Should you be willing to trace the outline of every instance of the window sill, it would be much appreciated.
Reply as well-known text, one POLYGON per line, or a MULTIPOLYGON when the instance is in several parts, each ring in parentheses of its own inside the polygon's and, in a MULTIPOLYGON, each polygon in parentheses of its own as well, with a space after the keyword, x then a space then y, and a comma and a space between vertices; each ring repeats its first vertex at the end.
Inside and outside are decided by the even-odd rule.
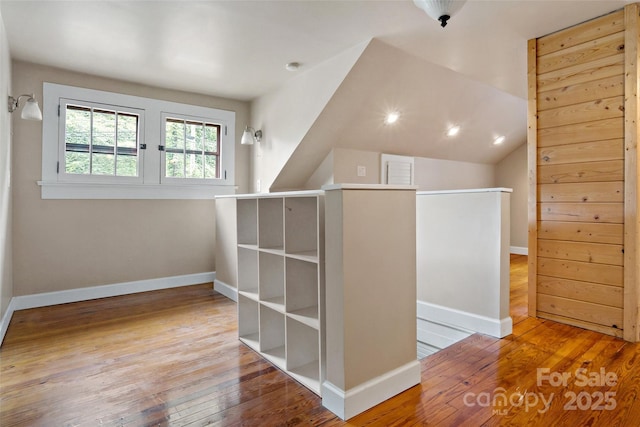
POLYGON ((235 194, 237 188, 232 185, 188 185, 166 184, 161 185, 143 184, 107 184, 85 183, 67 183, 36 181, 41 188, 41 199, 48 199, 213 199, 217 196, 235 194))

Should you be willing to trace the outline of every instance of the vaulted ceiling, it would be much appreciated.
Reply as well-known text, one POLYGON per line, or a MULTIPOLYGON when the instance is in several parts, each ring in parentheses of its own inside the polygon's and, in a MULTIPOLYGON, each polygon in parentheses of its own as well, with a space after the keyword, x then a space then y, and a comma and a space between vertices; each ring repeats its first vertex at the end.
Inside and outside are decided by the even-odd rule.
MULTIPOLYGON (((351 75, 352 87, 363 96, 350 107, 350 126, 343 126, 342 143, 355 148, 367 147, 366 142, 384 135, 371 120, 372 113, 361 106, 375 104, 377 94, 392 98, 408 112, 422 110, 421 116, 405 123, 408 138, 395 139, 394 152, 449 159, 494 163, 524 141, 526 116, 526 41, 573 25, 620 8, 633 0, 501 0, 469 0, 444 29, 408 0, 274 1, 22 1, 0 0, 0 8, 13 58, 97 75, 169 88, 245 100, 253 100, 278 89, 292 79, 352 47, 374 38, 383 43, 376 50, 387 52, 390 59, 375 72, 357 65, 351 75), (448 146, 443 140, 443 127, 452 120, 461 124, 469 137, 466 145, 448 146), (498 152, 474 142, 480 138, 490 140, 501 123, 511 137, 498 152), (296 73, 285 70, 284 65, 292 60, 303 64, 296 73), (376 86, 366 91, 362 85, 367 82, 376 86)), ((345 108, 344 101, 334 99, 323 114, 328 117, 345 108)), ((307 157, 318 148, 305 143, 294 156, 307 157)), ((312 139, 322 124, 317 122, 304 137, 312 139)), ((370 52, 362 58, 370 63, 377 61, 370 52)), ((378 146, 391 143, 380 139, 378 146)))

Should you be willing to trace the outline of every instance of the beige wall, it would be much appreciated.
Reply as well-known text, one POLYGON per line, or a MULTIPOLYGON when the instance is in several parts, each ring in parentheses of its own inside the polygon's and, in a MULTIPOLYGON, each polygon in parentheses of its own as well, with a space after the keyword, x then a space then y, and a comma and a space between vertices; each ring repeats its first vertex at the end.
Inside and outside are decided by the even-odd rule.
POLYGON ((500 324, 507 321, 511 333, 509 314, 509 211, 510 193, 498 191, 481 192, 421 193, 417 196, 417 299, 444 308, 438 312, 430 314, 430 320, 447 323, 459 327, 500 337, 500 324), (437 317, 450 310, 449 316, 444 318, 437 317))
POLYGON ((414 191, 372 190, 328 190, 325 195, 325 216, 326 314, 326 339, 327 363, 326 379, 337 387, 346 391, 416 360, 416 196, 414 191))
POLYGON ((495 186, 494 166, 489 164, 485 164, 455 161, 420 157, 415 157, 415 172, 414 183, 419 187, 419 191, 451 190, 458 189, 490 188, 495 186))
POLYGON ((380 153, 370 151, 366 151, 343 148, 334 148, 334 183, 347 183, 370 184, 376 184, 380 183, 380 153), (358 166, 364 166, 366 170, 366 176, 358 176, 357 173, 358 166))
POLYGON ((304 189, 320 189, 323 185, 339 183, 376 184, 380 182, 380 153, 370 151, 366 151, 343 148, 334 148, 327 156, 305 184, 304 189), (366 176, 358 176, 358 166, 364 166, 366 170, 366 176))
MULTIPOLYGON (((11 196, 11 117, 5 106, 0 111, 0 319, 3 317, 13 294, 12 271, 12 243, 11 196)), ((10 55, 3 21, 0 14, 0 99, 4 102, 9 95, 15 95, 11 90, 11 74, 10 55)))
POLYGON ((334 184, 334 152, 332 149, 325 158, 320 165, 307 181, 304 187, 306 189, 320 189, 323 185, 334 184))
MULTIPOLYGON (((495 186, 495 169, 494 165, 415 157, 415 184, 419 187, 419 191, 488 188, 495 186)), ((319 189, 327 180, 331 183, 345 183, 376 184, 380 183, 381 168, 380 163, 381 153, 377 152, 342 148, 334 148, 306 183, 305 188, 312 189, 319 189), (366 177, 357 176, 357 166, 366 166, 366 177)), ((526 195, 525 197, 525 210, 526 208, 526 195)))
POLYGON ((528 244, 528 185, 527 146, 526 143, 515 150, 496 165, 496 186, 503 187, 512 188, 510 214, 511 212, 511 227, 510 231, 511 237, 511 246, 523 248, 527 248, 528 244))
MULTIPOLYGON (((42 124, 14 119, 13 198, 13 269, 14 295, 20 295, 210 271, 215 270, 215 201, 208 200, 42 200, 36 181, 41 180, 42 124)), ((244 126, 249 120, 249 104, 243 102, 140 85, 16 61, 13 65, 14 92, 25 93, 35 92, 37 100, 42 100, 42 85, 44 81, 236 111, 236 135, 240 138, 244 126)), ((236 179, 240 193, 248 189, 249 151, 236 142, 236 179)))
POLYGON ((232 287, 237 288, 238 277, 237 266, 238 262, 237 257, 237 221, 236 198, 225 198, 216 199, 216 245, 215 249, 216 267, 216 280, 232 287))

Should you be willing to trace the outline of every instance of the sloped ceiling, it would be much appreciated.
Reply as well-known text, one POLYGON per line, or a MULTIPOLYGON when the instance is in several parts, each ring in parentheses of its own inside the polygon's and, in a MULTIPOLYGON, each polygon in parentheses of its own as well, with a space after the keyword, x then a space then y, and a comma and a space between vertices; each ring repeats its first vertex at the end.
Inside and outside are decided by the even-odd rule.
POLYGON ((272 188, 298 188, 305 182, 333 147, 337 147, 404 155, 493 164, 526 141, 526 100, 496 89, 406 53, 375 38, 367 47, 299 145, 275 181, 272 188), (395 124, 384 124, 385 115, 391 111, 397 111, 401 116, 395 124), (456 137, 447 137, 446 132, 453 124, 462 128, 456 137), (500 145, 493 145, 494 138, 505 135, 505 142, 500 145))
POLYGON ((384 43, 368 52, 331 100, 322 116, 301 138, 287 142, 288 147, 301 144, 282 170, 271 174, 282 184, 300 180, 327 153, 327 140, 338 146, 467 161, 494 162, 524 140, 524 105, 515 98, 526 98, 526 41, 614 11, 635 0, 468 0, 444 30, 409 0, 314 0, 118 1, 0 0, 0 9, 5 26, 12 58, 101 76, 169 88, 250 101, 269 95, 293 80, 352 47, 375 38, 384 43), (396 127, 380 127, 380 116, 388 106, 398 108, 402 116, 396 127), (455 141, 443 140, 443 128, 453 121, 464 127, 455 141), (490 144, 494 133, 505 134, 508 140, 498 149, 490 144), (284 64, 293 60, 303 63, 298 74, 285 71, 284 64))

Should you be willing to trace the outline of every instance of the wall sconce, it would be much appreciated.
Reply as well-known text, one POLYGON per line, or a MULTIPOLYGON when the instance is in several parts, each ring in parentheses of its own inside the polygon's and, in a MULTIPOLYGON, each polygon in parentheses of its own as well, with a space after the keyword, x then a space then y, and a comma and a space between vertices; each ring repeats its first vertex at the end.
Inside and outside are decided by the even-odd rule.
POLYGON ((255 130, 254 128, 247 126, 244 131, 241 140, 241 145, 253 145, 255 141, 260 142, 262 137, 262 130, 255 130))
POLYGON ((42 114, 34 95, 35 94, 24 94, 15 98, 11 96, 8 96, 8 112, 13 113, 19 106, 19 102, 21 98, 26 97, 28 98, 22 109, 21 115, 21 119, 42 121, 42 114))

